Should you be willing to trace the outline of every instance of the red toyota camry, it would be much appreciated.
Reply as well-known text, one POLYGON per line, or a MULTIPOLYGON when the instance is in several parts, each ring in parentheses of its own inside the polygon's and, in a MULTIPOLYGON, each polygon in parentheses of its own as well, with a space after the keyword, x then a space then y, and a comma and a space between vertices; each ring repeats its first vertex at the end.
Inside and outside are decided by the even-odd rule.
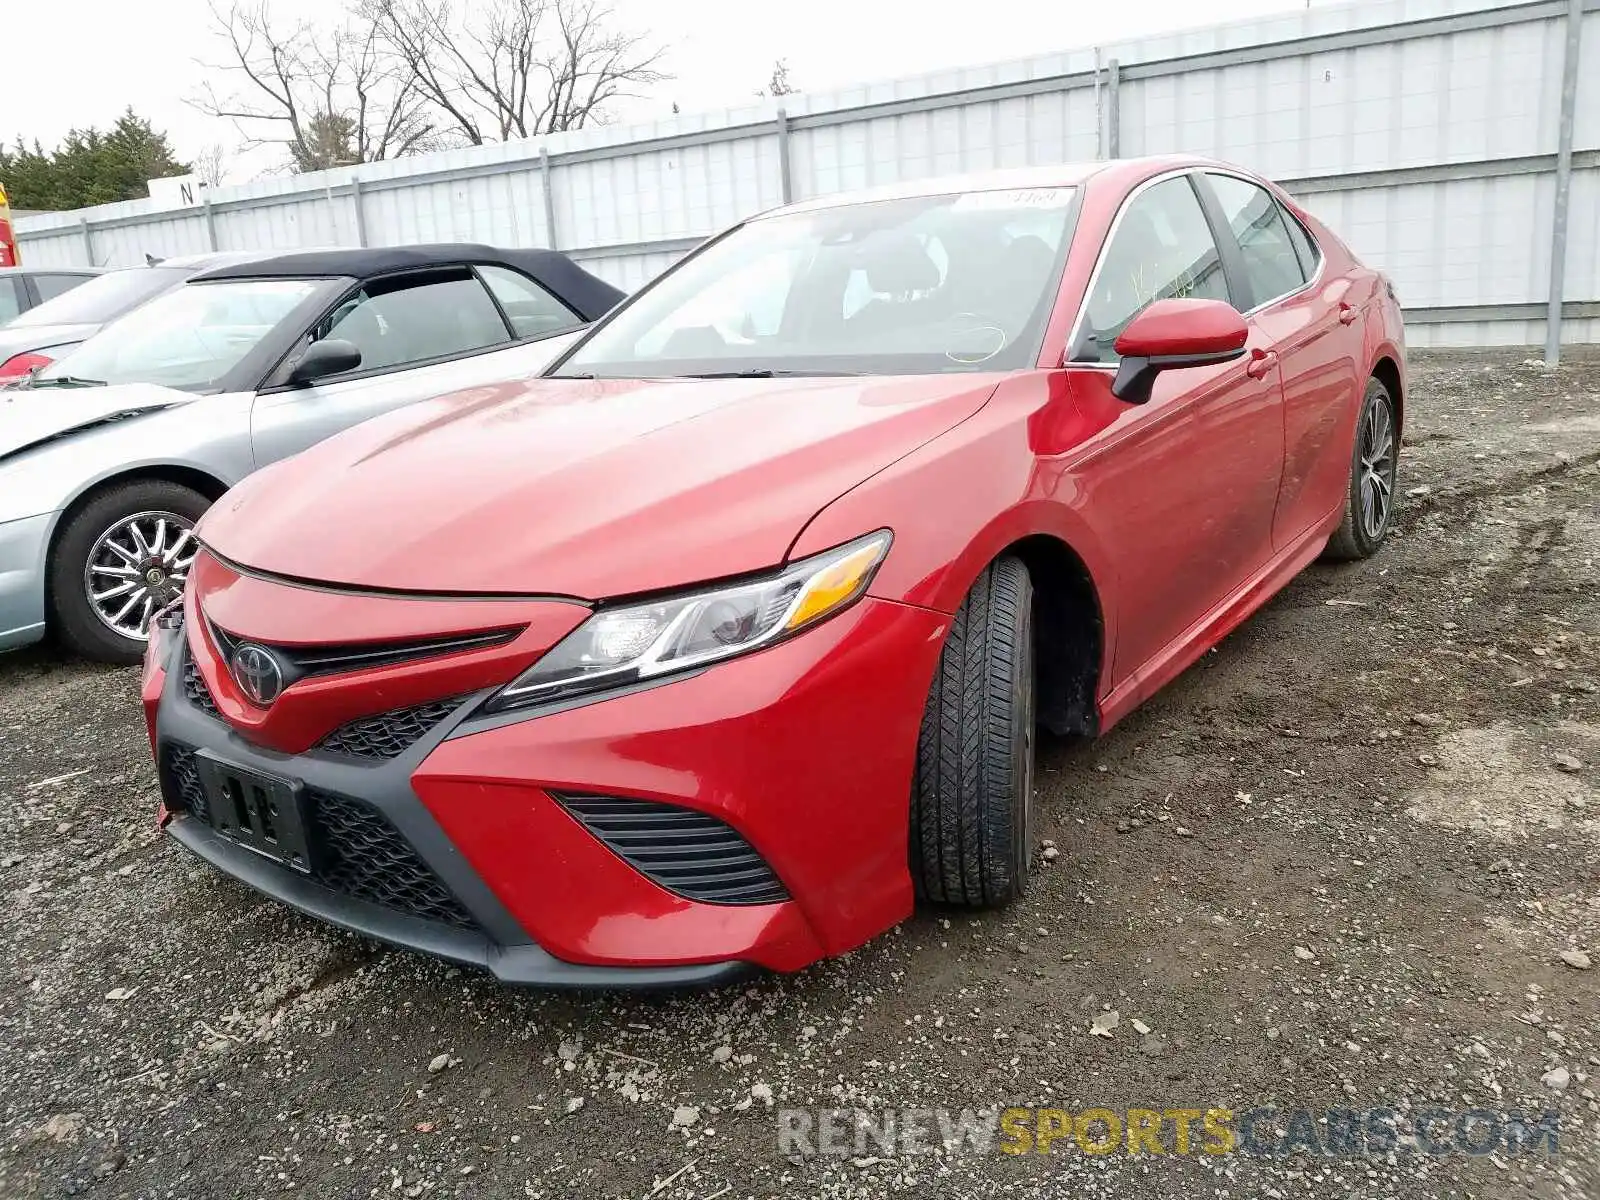
POLYGON ((1273 185, 1220 163, 1168 158, 1001 173, 807 201, 746 221, 712 240, 604 320, 543 378, 467 390, 371 421, 245 480, 206 515, 184 603, 152 636, 142 689, 171 835, 223 871, 327 921, 536 985, 651 987, 716 982, 752 965, 786 971, 853 948, 909 915, 915 898, 969 907, 1005 904, 1025 891, 1032 848, 1034 731, 1098 735, 1192 662, 1315 558, 1371 555, 1390 526, 1404 387, 1402 318, 1389 283, 1273 185))

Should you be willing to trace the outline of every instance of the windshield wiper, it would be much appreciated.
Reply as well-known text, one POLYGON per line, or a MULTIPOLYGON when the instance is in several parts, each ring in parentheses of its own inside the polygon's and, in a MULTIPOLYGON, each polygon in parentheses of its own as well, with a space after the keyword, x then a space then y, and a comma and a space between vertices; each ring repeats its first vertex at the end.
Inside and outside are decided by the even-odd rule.
POLYGON ((860 377, 864 372, 836 370, 798 370, 759 368, 752 369, 697 373, 691 373, 681 377, 700 379, 749 379, 772 378, 814 377, 860 377))
POLYGON ((94 387, 107 386, 106 381, 97 380, 67 375, 59 375, 46 378, 33 378, 27 385, 29 389, 60 387, 94 387))

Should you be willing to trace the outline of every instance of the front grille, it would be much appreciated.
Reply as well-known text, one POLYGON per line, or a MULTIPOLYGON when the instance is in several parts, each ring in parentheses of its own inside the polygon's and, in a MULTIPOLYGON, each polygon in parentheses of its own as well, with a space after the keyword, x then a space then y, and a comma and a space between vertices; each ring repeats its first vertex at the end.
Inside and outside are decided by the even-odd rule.
POLYGON ((522 632, 525 626, 432 638, 378 643, 287 645, 255 641, 211 624, 213 638, 224 661, 231 661, 234 650, 243 642, 251 642, 270 651, 280 664, 285 686, 305 677, 396 665, 421 659, 500 646, 510 642, 522 632))
POLYGON ((221 718, 213 697, 202 675, 185 648, 183 654, 183 670, 182 683, 184 695, 190 704, 213 718, 221 718))
POLYGON ((595 836, 620 857, 662 887, 688 899, 708 903, 739 905, 775 903, 789 899, 786 889, 759 853, 731 826, 705 813, 658 802, 592 795, 556 795, 556 799, 595 836))
MULTIPOLYGON (((316 789, 308 789, 305 803, 306 837, 312 860, 311 879, 329 889, 416 918, 474 930, 478 924, 382 812, 359 800, 316 789)), ((170 803, 209 823, 210 813, 191 747, 168 743, 163 757, 170 803)))
POLYGON ((392 759, 402 754, 449 716, 464 702, 464 696, 445 700, 426 703, 349 722, 324 738, 317 748, 325 751, 364 758, 383 760, 392 759))

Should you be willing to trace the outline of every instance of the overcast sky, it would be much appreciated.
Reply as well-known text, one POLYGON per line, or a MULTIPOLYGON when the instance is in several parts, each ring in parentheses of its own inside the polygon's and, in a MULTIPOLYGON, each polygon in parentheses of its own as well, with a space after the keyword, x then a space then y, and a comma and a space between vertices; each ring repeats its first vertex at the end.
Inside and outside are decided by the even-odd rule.
MULTIPOLYGON (((766 82, 774 59, 787 58, 792 82, 805 90, 821 90, 955 66, 1022 57, 1221 21, 1301 8, 1306 0, 1215 0, 1205 7, 1188 0, 1125 0, 1104 4, 1001 0, 961 3, 933 0, 611 0, 619 24, 651 33, 667 49, 670 79, 615 114, 624 121, 666 115, 675 100, 685 112, 747 103, 766 82)), ((180 157, 190 158, 214 142, 232 146, 241 139, 230 123, 202 115, 186 104, 224 50, 211 35, 207 0, 147 0, 133 5, 105 0, 48 0, 4 5, 5 99, 0 105, 0 136, 9 144, 19 135, 51 145, 73 126, 109 125, 127 104, 168 133, 180 157)), ((286 13, 332 11, 338 0, 271 0, 286 13)), ((269 164, 258 155, 234 163, 232 178, 251 178, 269 164)))

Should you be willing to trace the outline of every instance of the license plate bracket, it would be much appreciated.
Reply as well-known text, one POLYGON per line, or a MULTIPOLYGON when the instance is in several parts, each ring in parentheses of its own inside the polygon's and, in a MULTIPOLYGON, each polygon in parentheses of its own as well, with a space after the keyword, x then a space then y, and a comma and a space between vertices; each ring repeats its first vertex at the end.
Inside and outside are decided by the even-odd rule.
POLYGON ((196 766, 207 798, 211 827, 225 839, 306 875, 312 873, 311 846, 306 835, 304 788, 296 781, 238 766, 202 750, 196 754, 196 766))

